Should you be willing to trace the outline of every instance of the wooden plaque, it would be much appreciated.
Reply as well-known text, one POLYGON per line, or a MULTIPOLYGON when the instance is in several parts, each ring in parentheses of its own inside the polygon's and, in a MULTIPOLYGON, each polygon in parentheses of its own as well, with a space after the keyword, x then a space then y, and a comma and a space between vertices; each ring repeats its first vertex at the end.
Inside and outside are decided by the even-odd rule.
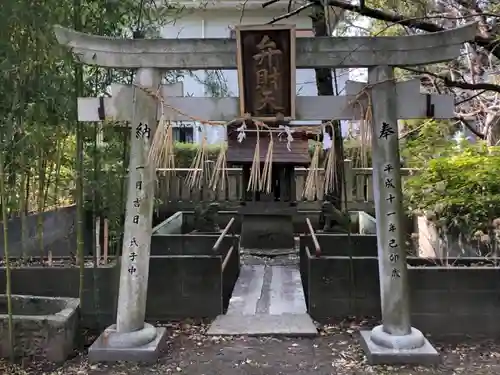
POLYGON ((275 118, 278 114, 282 114, 285 120, 295 120, 295 97, 296 89, 295 74, 296 70, 295 33, 295 25, 255 25, 251 26, 236 26, 238 80, 239 88, 240 114, 250 113, 253 118, 265 121, 269 121, 275 118))

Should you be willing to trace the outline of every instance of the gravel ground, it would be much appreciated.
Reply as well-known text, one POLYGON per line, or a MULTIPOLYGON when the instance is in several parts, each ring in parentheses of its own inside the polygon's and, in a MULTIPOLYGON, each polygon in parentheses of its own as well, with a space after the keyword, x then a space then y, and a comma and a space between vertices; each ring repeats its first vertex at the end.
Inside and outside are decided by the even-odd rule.
MULTIPOLYGON (((360 346, 358 332, 361 327, 370 327, 377 323, 373 321, 356 322, 352 321, 319 327, 320 335, 314 339, 261 337, 257 338, 241 337, 209 337, 204 335, 207 325, 203 323, 185 322, 166 325, 169 334, 168 348, 157 363, 153 365, 140 365, 131 363, 111 364, 88 364, 85 350, 96 338, 95 334, 85 332, 73 357, 61 366, 36 359, 27 359, 15 366, 0 360, 0 374, 27 375, 154 375, 162 374, 207 375, 359 375, 371 374, 384 375, 394 374, 401 375, 423 374, 432 375, 487 375, 500 374, 500 341, 486 341, 472 340, 465 338, 458 343, 431 340, 441 353, 442 363, 434 367, 388 366, 368 366, 360 346)), ((243 254, 242 259, 245 264, 261 264, 286 265, 297 263, 297 256, 293 254, 271 258, 264 258, 243 254)))
MULTIPOLYGON (((33 360, 22 365, 14 366, 0 361, 0 374, 27 375, 47 375, 51 374, 70 375, 147 375, 170 374, 199 375, 308 375, 312 374, 325 375, 355 375, 376 374, 381 375, 440 374, 453 375, 457 374, 478 375, 500 374, 500 342, 465 340, 458 345, 450 342, 434 342, 442 356, 442 364, 431 368, 402 366, 368 366, 359 345, 357 332, 362 324, 352 322, 322 327, 320 336, 313 339, 281 339, 269 337, 253 338, 244 337, 228 338, 204 336, 205 324, 178 323, 169 325, 169 349, 155 365, 119 364, 88 364, 84 348, 63 365, 59 366, 41 361, 33 360)), ((86 344, 91 343, 95 336, 87 335, 86 344)))

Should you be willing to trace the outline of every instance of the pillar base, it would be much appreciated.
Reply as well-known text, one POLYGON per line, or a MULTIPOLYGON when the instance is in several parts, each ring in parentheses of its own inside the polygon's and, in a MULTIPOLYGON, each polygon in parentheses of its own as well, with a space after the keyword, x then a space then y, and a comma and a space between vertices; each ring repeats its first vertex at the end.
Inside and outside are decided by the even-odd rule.
POLYGON ((396 336, 385 333, 380 325, 369 331, 361 331, 361 345, 367 357, 368 363, 372 365, 386 364, 387 365, 405 364, 414 365, 433 365, 440 363, 440 358, 437 351, 418 329, 412 328, 412 332, 408 335, 402 336, 396 336))
POLYGON ((116 325, 109 326, 90 347, 88 351, 88 358, 89 362, 117 362, 121 361, 136 362, 154 362, 158 359, 165 344, 166 329, 162 327, 157 328, 145 322, 143 330, 126 333, 120 333, 116 332, 116 325))

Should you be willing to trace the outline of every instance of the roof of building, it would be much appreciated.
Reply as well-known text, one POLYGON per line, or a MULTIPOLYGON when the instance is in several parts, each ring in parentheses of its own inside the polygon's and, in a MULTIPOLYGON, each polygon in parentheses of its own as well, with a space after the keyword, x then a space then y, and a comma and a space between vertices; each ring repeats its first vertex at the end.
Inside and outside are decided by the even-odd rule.
MULTIPOLYGON (((212 0, 208 1, 204 0, 178 0, 179 5, 192 9, 198 9, 202 10, 211 9, 227 9, 236 10, 243 4, 238 0, 212 0)), ((244 10, 253 9, 258 9, 263 10, 262 5, 268 2, 267 0, 246 0, 244 3, 244 10)), ((289 1, 277 1, 279 2, 272 3, 266 6, 266 9, 277 9, 288 12, 289 1)), ((293 0, 291 3, 291 11, 305 4, 305 0, 293 0)))
MULTIPOLYGON (((277 133, 273 133, 273 140, 272 159, 273 163, 292 164, 298 166, 308 166, 310 163, 309 144, 307 139, 299 138, 295 138, 290 144, 290 149, 288 151, 286 137, 278 138, 277 133)), ((249 133, 244 140, 240 143, 235 136, 228 137, 228 141, 227 162, 235 164, 242 163, 253 163, 257 137, 255 133, 249 133)), ((268 135, 261 135, 259 139, 259 148, 260 160, 263 164, 266 159, 270 139, 268 135)))

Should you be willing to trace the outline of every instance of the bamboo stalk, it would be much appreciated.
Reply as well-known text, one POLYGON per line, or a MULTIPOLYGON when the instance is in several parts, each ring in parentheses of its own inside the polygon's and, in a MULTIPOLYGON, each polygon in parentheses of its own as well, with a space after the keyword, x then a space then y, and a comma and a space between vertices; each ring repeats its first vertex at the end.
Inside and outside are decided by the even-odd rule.
POLYGON ((20 188, 19 211, 20 218, 21 222, 21 258, 25 260, 26 256, 27 230, 26 205, 26 201, 27 201, 25 192, 27 188, 26 184, 29 184, 29 180, 26 175, 25 166, 25 153, 23 150, 20 154, 20 165, 21 173, 20 188))
POLYGON ((58 149, 57 157, 56 162, 56 169, 54 187, 54 195, 55 203, 56 207, 59 207, 60 200, 58 196, 59 192, 60 174, 61 170, 61 166, 62 156, 64 152, 65 148, 65 142, 62 142, 61 146, 58 149))
MULTIPOLYGON (((75 112, 76 132, 76 192, 77 214, 77 224, 76 228, 77 240, 77 257, 79 261, 79 288, 80 308, 83 309, 83 298, 85 266, 84 262, 83 217, 84 211, 83 206, 84 202, 83 193, 83 162, 84 158, 83 141, 83 123, 79 121, 75 112)), ((83 69, 81 64, 75 61, 74 65, 75 81, 75 103, 83 91, 84 86, 83 77, 83 69)), ((73 0, 73 26, 76 31, 82 31, 82 22, 81 15, 82 13, 81 0, 73 0)))
POLYGON ((97 267, 99 267, 101 260, 101 255, 100 236, 100 216, 96 216, 95 229, 95 246, 96 258, 95 263, 97 267))
POLYGON ((103 263, 106 265, 108 262, 108 218, 105 218, 104 221, 104 226, 103 231, 104 229, 103 240, 103 263))
POLYGON ((9 249, 8 234, 8 207, 5 186, 5 180, 4 161, 5 151, 0 149, 0 194, 3 226, 4 248, 4 260, 6 272, 6 290, 7 302, 8 324, 8 331, 10 351, 10 358, 13 363, 15 355, 14 350, 14 332, 13 317, 11 287, 11 273, 9 249))
MULTIPOLYGON (((52 177, 53 171, 58 167, 56 166, 57 160, 59 156, 61 145, 60 136, 60 132, 56 132, 55 136, 56 136, 56 163, 51 161, 49 161, 48 175, 46 181, 43 194, 44 194, 44 206, 46 206, 48 201, 50 186, 52 182, 52 177)), ((54 201, 53 204, 55 203, 54 201)))
POLYGON ((39 149, 39 157, 37 162, 38 166, 38 186, 37 197, 38 205, 37 228, 36 232, 37 234, 37 241, 38 243, 42 264, 44 259, 44 252, 43 229, 43 221, 44 201, 44 179, 45 181, 44 158, 43 149, 39 149))

